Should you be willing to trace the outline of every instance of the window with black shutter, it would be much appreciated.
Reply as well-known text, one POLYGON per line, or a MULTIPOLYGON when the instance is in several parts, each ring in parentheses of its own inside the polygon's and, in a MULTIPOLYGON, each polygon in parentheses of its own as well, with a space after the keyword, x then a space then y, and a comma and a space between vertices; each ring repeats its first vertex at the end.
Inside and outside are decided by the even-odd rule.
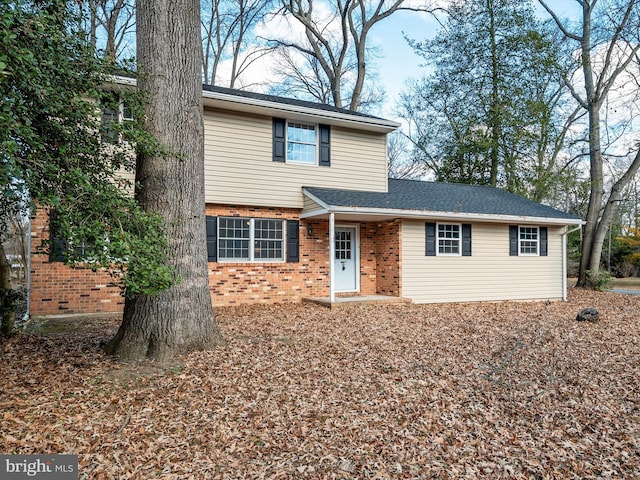
POLYGON ((280 261, 299 262, 299 221, 295 220, 286 221, 279 219, 236 217, 221 217, 207 216, 206 221, 208 262, 276 262, 280 261))
POLYGON ((459 224, 437 223, 430 222, 425 224, 426 256, 471 256, 472 249, 471 224, 459 224))
POLYGON ((528 225, 524 226, 509 225, 509 252, 510 256, 548 256, 548 228, 528 225))
POLYGON ((272 139, 272 158, 274 162, 289 163, 307 165, 318 165, 327 167, 331 165, 331 156, 330 147, 331 129, 329 125, 319 125, 290 121, 280 118, 272 118, 272 139))

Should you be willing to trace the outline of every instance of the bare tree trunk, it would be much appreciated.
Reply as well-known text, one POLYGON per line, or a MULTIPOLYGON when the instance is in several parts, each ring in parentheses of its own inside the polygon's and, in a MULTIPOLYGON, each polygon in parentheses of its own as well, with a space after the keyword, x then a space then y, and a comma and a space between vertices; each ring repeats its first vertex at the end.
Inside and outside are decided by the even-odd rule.
POLYGON ((0 333, 5 336, 9 336, 13 330, 15 322, 16 310, 15 297, 12 290, 11 283, 11 265, 6 256, 4 247, 0 241, 0 312, 1 318, 0 333))
POLYGON ((590 167, 590 194, 581 256, 580 260, 577 286, 582 287, 587 286, 587 270, 597 272, 599 268, 602 245, 598 245, 596 237, 604 193, 604 186, 600 131, 600 125, 599 104, 591 103, 588 110, 589 114, 589 145, 590 167))
POLYGON ((490 158, 491 160, 489 184, 494 187, 497 186, 497 181, 499 162, 499 148, 501 133, 501 113, 498 71, 499 71, 497 52, 495 18, 495 14, 492 0, 488 0, 487 9, 490 16, 490 24, 489 28, 491 45, 492 71, 492 86, 491 103, 489 113, 491 133, 491 139, 490 158))
POLYGON ((589 270, 598 270, 599 263, 606 234, 612 222, 615 211, 622 198, 622 195, 626 187, 636 175, 640 167, 640 150, 636 155, 630 167, 620 179, 614 184, 602 214, 601 220, 598 224, 594 237, 593 250, 589 266, 589 270))
MULTIPOLYGON (((313 0, 281 0, 283 9, 294 17, 305 29, 307 44, 274 39, 270 40, 283 47, 294 49, 307 58, 317 60, 326 78, 319 80, 329 83, 334 106, 348 108, 355 111, 362 104, 367 72, 367 35, 374 25, 398 11, 430 11, 425 7, 412 7, 401 0, 394 0, 390 3, 383 0, 370 1, 360 0, 340 0, 334 3, 330 1, 332 11, 331 20, 335 20, 335 25, 339 23, 341 35, 330 36, 327 19, 314 16, 313 0), (352 82, 346 81, 351 74, 356 79, 352 82)), ((305 84, 309 82, 308 74, 297 69, 290 76, 295 82, 305 84)), ((316 87, 308 91, 322 91, 322 87, 316 87)))
POLYGON ((636 60, 640 47, 637 36, 637 23, 640 12, 639 0, 621 0, 608 4, 606 14, 597 15, 596 6, 598 2, 578 1, 582 8, 582 21, 578 28, 580 33, 573 33, 547 4, 547 0, 537 0, 552 17, 556 24, 567 39, 579 43, 581 55, 580 64, 584 81, 584 96, 572 86, 571 79, 566 81, 575 99, 582 108, 587 111, 589 118, 589 147, 591 188, 577 285, 581 287, 587 286, 587 270, 598 273, 605 235, 624 186, 630 182, 638 167, 638 156, 632 163, 611 191, 602 212, 605 195, 600 125, 600 111, 618 77, 627 72, 629 65, 636 60), (606 45, 606 51, 595 69, 591 60, 596 44, 606 45), (610 35, 606 42, 592 39, 592 31, 598 32, 595 36, 600 36, 604 33, 610 35), (629 47, 621 49, 620 44, 629 47))
POLYGON ((150 96, 146 110, 146 128, 161 142, 176 154, 176 158, 164 158, 145 155, 140 157, 136 175, 140 188, 136 195, 143 208, 160 213, 166 221, 171 263, 180 279, 168 290, 155 296, 139 295, 126 299, 122 325, 107 349, 121 359, 136 360, 145 358, 166 361, 179 354, 210 348, 224 343, 214 320, 209 290, 205 227, 203 111, 201 78, 200 5, 198 0, 137 0, 137 54, 139 70, 138 87, 150 96))
POLYGON ((107 36, 105 53, 105 57, 115 63, 117 55, 116 48, 116 31, 118 19, 123 6, 124 0, 117 0, 114 5, 110 13, 107 13, 107 8, 103 5, 106 23, 105 27, 107 36))

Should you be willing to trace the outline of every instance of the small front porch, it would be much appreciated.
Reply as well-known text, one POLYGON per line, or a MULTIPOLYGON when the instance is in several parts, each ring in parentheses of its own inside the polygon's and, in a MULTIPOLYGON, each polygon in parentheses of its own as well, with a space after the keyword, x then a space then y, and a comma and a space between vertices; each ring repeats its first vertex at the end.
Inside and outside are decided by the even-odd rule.
POLYGON ((302 299, 302 302, 313 303, 333 309, 355 304, 371 305, 372 304, 407 304, 411 303, 411 299, 402 297, 383 295, 355 295, 343 296, 337 296, 331 301, 330 297, 307 297, 302 299))

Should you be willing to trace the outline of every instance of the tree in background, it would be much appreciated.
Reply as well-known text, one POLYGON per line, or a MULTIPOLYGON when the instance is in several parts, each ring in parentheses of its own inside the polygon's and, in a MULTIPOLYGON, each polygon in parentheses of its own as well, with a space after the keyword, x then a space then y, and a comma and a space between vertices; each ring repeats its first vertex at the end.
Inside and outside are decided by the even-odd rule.
MULTIPOLYGON (((120 125, 112 143, 105 142, 99 112, 101 102, 113 93, 102 90, 107 78, 103 65, 95 59, 93 47, 86 42, 86 35, 77 29, 78 21, 64 0, 26 1, 0 4, 0 140, 0 275, 2 279, 0 294, 4 334, 10 333, 15 315, 15 295, 5 281, 7 264, 2 244, 8 231, 7 225, 15 218, 25 218, 37 208, 55 212, 52 232, 67 245, 60 256, 68 263, 94 269, 107 268, 126 296, 141 292, 152 294, 170 285, 173 280, 172 272, 164 263, 167 245, 163 238, 164 227, 161 217, 143 211, 126 192, 127 185, 118 175, 119 169, 134 169, 132 146, 142 151, 160 149, 151 137, 139 128, 137 122, 120 125)), ((130 95, 130 105, 135 109, 137 96, 130 95)))
POLYGON ((427 169, 425 164, 421 162, 416 162, 407 154, 410 150, 410 144, 408 138, 403 132, 397 130, 387 135, 387 166, 388 176, 392 178, 403 179, 415 179, 419 178, 427 173, 427 169))
POLYGON ((619 257, 619 262, 617 268, 619 276, 624 277, 633 275, 640 276, 640 228, 636 227, 622 227, 622 235, 615 238, 618 244, 617 249, 617 253, 619 257))
POLYGON ((534 15, 531 2, 517 0, 459 0, 451 3, 441 30, 434 39, 422 42, 410 41, 416 52, 434 68, 433 73, 411 83, 401 97, 400 113, 409 125, 407 135, 414 147, 415 161, 424 164, 439 180, 493 185, 541 201, 557 204, 559 195, 574 176, 573 159, 562 155, 562 149, 570 126, 578 116, 578 109, 568 110, 565 101, 568 92, 558 71, 560 63, 558 46, 534 15))
POLYGON ((622 87, 630 81, 629 69, 637 62, 640 49, 640 2, 636 0, 587 1, 576 0, 582 14, 577 24, 561 19, 547 1, 538 1, 552 17, 558 29, 575 50, 573 74, 566 77, 565 82, 570 89, 573 97, 588 119, 588 146, 590 193, 577 286, 589 286, 589 275, 597 276, 600 266, 604 240, 625 187, 632 181, 640 167, 640 152, 637 141, 628 141, 626 146, 628 162, 619 168, 605 196, 604 166, 606 158, 605 132, 609 132, 603 114, 615 91, 618 95, 624 94, 622 87))
POLYGON ((135 15, 134 0, 78 0, 75 4, 79 14, 79 24, 82 30, 88 34, 90 43, 94 49, 102 52, 102 56, 113 64, 127 60, 132 57, 135 49, 135 15))
POLYGON ((201 72, 200 4, 198 0, 139 0, 136 5, 137 15, 137 41, 138 87, 146 96, 144 127, 170 151, 169 156, 145 152, 139 156, 136 171, 136 198, 144 209, 165 218, 170 255, 166 261, 178 276, 179 281, 158 295, 137 294, 126 298, 122 324, 107 350, 125 360, 137 360, 147 358, 163 361, 190 351, 207 349, 222 343, 222 338, 215 323, 208 282, 204 185, 204 135, 201 72))
POLYGON ((365 81, 371 76, 372 51, 367 38, 375 25, 397 12, 405 10, 426 12, 426 8, 415 8, 409 1, 397 0, 388 3, 383 0, 339 0, 334 3, 309 0, 282 0, 282 13, 304 29, 304 38, 274 38, 270 40, 282 50, 281 66, 278 72, 282 85, 276 89, 275 93, 311 98, 319 102, 354 110, 366 110, 380 103, 384 93, 365 81))
POLYGON ((217 85, 222 82, 221 77, 224 77, 224 84, 231 88, 245 87, 249 86, 239 82, 244 72, 255 62, 273 50, 261 41, 255 34, 256 27, 265 20, 273 6, 274 0, 203 0, 202 5, 202 36, 203 80, 205 84, 217 85), (230 67, 221 72, 223 62, 230 62, 230 67))

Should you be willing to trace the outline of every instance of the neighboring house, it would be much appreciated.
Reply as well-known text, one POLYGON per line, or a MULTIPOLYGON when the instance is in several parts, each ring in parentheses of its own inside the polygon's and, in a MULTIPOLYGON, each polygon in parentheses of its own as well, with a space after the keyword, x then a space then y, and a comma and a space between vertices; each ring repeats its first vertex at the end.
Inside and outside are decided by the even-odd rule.
MULTIPOLYGON (((514 300, 563 299, 566 295, 566 235, 568 227, 584 223, 577 217, 491 187, 391 179, 387 177, 386 135, 399 126, 394 122, 330 106, 210 86, 203 88, 205 139, 205 182, 207 242, 211 296, 214 307, 246 303, 291 302, 320 297, 331 301, 344 296, 380 295, 402 298, 418 303, 514 300)), ((106 274, 71 268, 34 252, 31 264, 31 315, 41 315, 121 311, 124 302, 106 274)), ((48 237, 48 218, 42 213, 33 221, 32 232, 38 238, 48 237)))

